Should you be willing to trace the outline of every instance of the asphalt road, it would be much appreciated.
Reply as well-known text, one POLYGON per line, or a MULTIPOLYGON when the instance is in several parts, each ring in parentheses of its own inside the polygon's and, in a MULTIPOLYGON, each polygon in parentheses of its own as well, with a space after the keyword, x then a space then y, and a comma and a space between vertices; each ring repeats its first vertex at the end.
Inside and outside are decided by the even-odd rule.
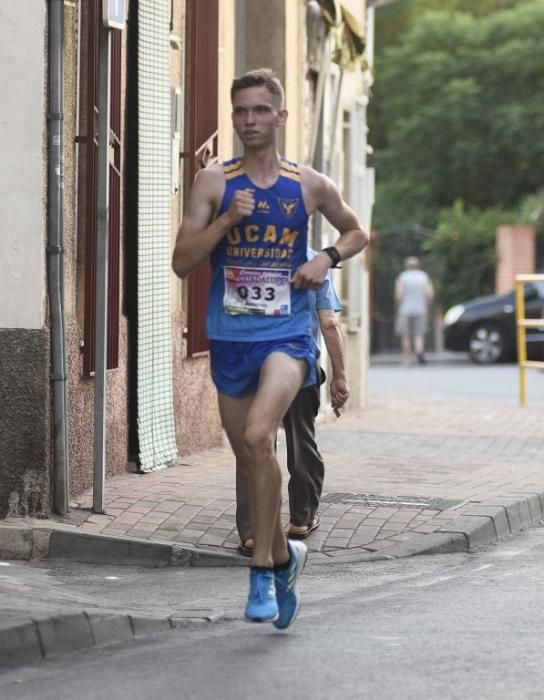
MULTIPOLYGON (((519 372, 517 364, 502 364, 486 366, 476 365, 461 357, 442 362, 430 362, 424 366, 416 365, 408 367, 393 363, 371 365, 369 372, 369 395, 388 393, 427 395, 442 398, 448 397, 478 401, 486 400, 503 401, 517 405, 519 400, 519 372)), ((544 405, 544 372, 535 369, 527 370, 527 405, 544 405)))
MULTIPOLYGON (((117 569, 118 581, 110 578, 116 570, 74 566, 57 569, 42 564, 43 584, 57 587, 65 595, 91 597, 100 593, 110 606, 117 599, 133 606, 138 600, 169 607, 186 595, 184 604, 225 611, 235 619, 162 634, 149 639, 72 654, 22 669, 9 671, 0 676, 0 696, 12 700, 112 699, 117 700, 243 699, 276 700, 280 698, 303 700, 369 698, 376 700, 446 699, 508 700, 542 698, 542 660, 544 653, 542 591, 544 579, 544 528, 537 528, 480 553, 423 557, 355 566, 309 567, 302 578, 303 604, 299 618, 292 628, 280 634, 269 625, 246 625, 240 618, 247 571, 222 569, 145 571, 132 569, 117 569)), ((19 577, 31 576, 33 567, 19 568, 19 577)))

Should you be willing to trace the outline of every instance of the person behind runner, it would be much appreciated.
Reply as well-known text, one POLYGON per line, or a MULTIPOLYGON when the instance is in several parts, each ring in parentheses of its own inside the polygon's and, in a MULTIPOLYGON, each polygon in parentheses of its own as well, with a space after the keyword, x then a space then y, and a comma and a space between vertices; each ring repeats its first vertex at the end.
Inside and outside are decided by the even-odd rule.
POLYGON ((421 269, 419 259, 414 256, 408 256, 404 263, 405 270, 400 273, 395 282, 395 302, 397 306, 396 332, 401 338, 403 361, 406 366, 411 364, 413 350, 420 365, 425 363, 424 346, 428 320, 429 310, 434 298, 434 289, 429 275, 421 269))
MULTIPOLYGON (((300 390, 283 419, 286 440, 287 466, 290 476, 288 484, 290 519, 287 537, 295 539, 305 539, 319 527, 318 509, 323 486, 325 466, 315 439, 315 423, 320 407, 320 382, 326 380, 318 364, 317 383, 300 390)), ((342 305, 332 283, 329 271, 324 282, 316 292, 308 291, 312 313, 312 333, 318 346, 320 330, 331 361, 332 377, 330 384, 331 406, 337 410, 344 405, 350 395, 344 368, 343 342, 337 314, 341 311, 342 305)), ((246 474, 237 466, 236 492, 237 498, 236 523, 241 542, 238 550, 245 556, 252 556, 253 542, 249 508, 248 482, 246 474)), ((312 259, 317 253, 309 248, 307 258, 312 259)))
POLYGON ((234 79, 231 90, 233 128, 244 146, 243 157, 209 167, 197 173, 173 253, 172 268, 182 279, 210 256, 212 278, 207 316, 211 371, 217 389, 221 420, 238 462, 248 475, 254 546, 245 616, 248 621, 262 622, 271 621, 281 630, 295 620, 301 602, 296 581, 306 562, 306 547, 302 541, 287 541, 280 521, 281 474, 274 448, 275 438, 280 422, 300 388, 315 383, 315 347, 311 332, 311 316, 307 290, 320 288, 330 267, 362 250, 368 241, 354 213, 343 201, 334 183, 310 167, 300 167, 277 154, 278 130, 287 120, 281 84, 270 69, 259 69, 234 79), (308 216, 318 209, 340 233, 336 245, 320 253, 310 262, 306 261, 308 216))

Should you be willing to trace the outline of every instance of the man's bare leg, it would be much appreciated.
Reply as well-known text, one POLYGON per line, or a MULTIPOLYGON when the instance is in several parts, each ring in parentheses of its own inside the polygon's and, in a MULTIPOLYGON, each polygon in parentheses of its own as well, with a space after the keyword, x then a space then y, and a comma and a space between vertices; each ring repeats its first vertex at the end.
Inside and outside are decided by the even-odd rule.
POLYGON ((422 336, 415 336, 414 341, 414 349, 417 356, 423 355, 424 351, 424 337, 422 336))
POLYGON ((302 383, 307 370, 306 362, 292 358, 282 352, 275 352, 268 356, 262 366, 258 389, 252 397, 237 399, 220 394, 219 403, 223 424, 240 465, 248 471, 250 495, 250 505, 253 533, 255 541, 252 566, 271 567, 285 562, 289 557, 280 518, 281 494, 281 474, 274 450, 275 437, 281 421, 302 383))
POLYGON ((268 356, 261 368, 259 385, 250 409, 247 420, 245 439, 251 455, 251 461, 249 473, 252 503, 252 518, 255 539, 253 565, 258 566, 269 566, 286 562, 289 556, 280 517, 281 497, 281 473, 274 447, 276 434, 283 417, 302 384, 307 371, 307 365, 305 361, 295 359, 283 353, 276 352, 268 356))
POLYGON ((402 350, 403 356, 403 361, 406 366, 411 365, 412 355, 411 340, 410 336, 402 336, 401 341, 402 350))
MULTIPOLYGON (((253 458, 247 447, 245 440, 246 425, 250 406, 254 399, 255 395, 239 399, 220 394, 219 401, 222 423, 227 433, 232 448, 236 457, 236 464, 241 476, 245 478, 247 483, 248 499, 252 532, 254 527, 254 517, 252 513, 254 509, 255 499, 253 488, 253 482, 251 478, 251 466, 253 458)), ((272 549, 272 554, 274 565, 283 563, 289 558, 279 516, 281 505, 281 474, 280 476, 280 494, 279 498, 277 523, 274 529, 274 535, 272 549)), ((254 551, 254 540, 252 536, 251 541, 251 547, 254 551)))

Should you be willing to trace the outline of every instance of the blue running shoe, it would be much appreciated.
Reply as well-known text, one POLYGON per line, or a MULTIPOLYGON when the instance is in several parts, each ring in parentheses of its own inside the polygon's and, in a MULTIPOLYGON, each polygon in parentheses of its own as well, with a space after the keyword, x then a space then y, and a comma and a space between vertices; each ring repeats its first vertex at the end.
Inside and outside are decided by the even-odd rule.
POLYGON ((280 571, 275 571, 275 581, 277 602, 279 610, 279 615, 273 624, 278 629, 285 629, 295 620, 299 610, 300 604, 300 594, 296 585, 298 577, 302 572, 306 563, 307 555, 307 547, 303 542, 295 540, 288 540, 288 547, 290 555, 290 559, 286 568, 280 571))
POLYGON ((250 622, 274 622, 278 617, 278 606, 276 598, 275 577, 272 569, 254 568, 250 568, 250 587, 248 601, 245 610, 245 619, 250 622))

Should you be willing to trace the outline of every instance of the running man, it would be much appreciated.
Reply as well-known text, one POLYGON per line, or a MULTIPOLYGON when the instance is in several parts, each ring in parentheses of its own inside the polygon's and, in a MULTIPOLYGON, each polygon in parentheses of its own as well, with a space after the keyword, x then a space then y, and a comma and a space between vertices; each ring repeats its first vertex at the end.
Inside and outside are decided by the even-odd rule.
POLYGON ((277 629, 287 628, 295 619, 301 602, 296 583, 306 561, 306 547, 302 541, 287 541, 280 519, 281 475, 274 448, 278 426, 300 388, 315 383, 316 351, 311 329, 311 314, 307 290, 320 288, 330 267, 362 250, 368 241, 353 211, 343 201, 334 183, 309 167, 300 167, 278 155, 278 130, 287 122, 282 85, 270 69, 258 69, 233 80, 231 91, 233 127, 244 147, 244 157, 208 167, 197 174, 173 254, 173 269, 182 279, 210 256, 212 275, 207 321, 212 377, 216 385, 222 422, 237 460, 248 476, 254 548, 250 572, 250 589, 244 617, 251 622, 272 622, 277 629), (336 246, 321 251, 311 262, 307 261, 307 232, 309 216, 318 209, 340 233, 336 246))
MULTIPOLYGON (((318 365, 318 383, 300 390, 283 419, 285 434, 289 479, 288 484, 290 519, 286 535, 291 539, 305 539, 318 529, 320 522, 318 512, 325 474, 325 465, 316 442, 315 424, 320 408, 320 384, 325 381, 325 374, 318 365)), ((325 281, 317 291, 308 291, 312 313, 312 333, 317 346, 321 331, 331 363, 332 377, 330 384, 331 406, 337 410, 343 406, 349 397, 349 390, 345 375, 343 342, 338 314, 343 308, 333 285, 330 272, 328 272, 325 281)), ((253 556, 253 541, 249 505, 247 477, 237 465, 236 493, 237 497, 236 523, 241 542, 238 549, 245 556, 253 556)), ((315 257, 316 252, 309 248, 308 259, 315 257)))

